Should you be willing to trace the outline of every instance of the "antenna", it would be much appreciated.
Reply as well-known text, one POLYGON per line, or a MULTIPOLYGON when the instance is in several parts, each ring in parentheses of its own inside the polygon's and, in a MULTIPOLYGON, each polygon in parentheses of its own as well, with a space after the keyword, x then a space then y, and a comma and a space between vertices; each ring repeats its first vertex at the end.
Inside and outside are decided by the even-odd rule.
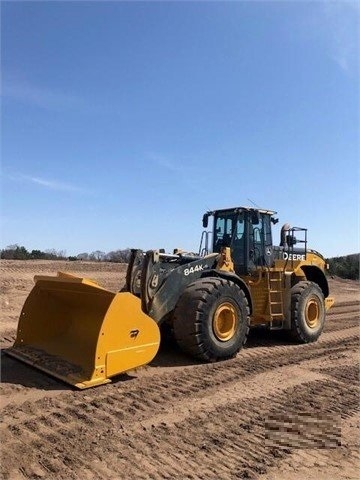
POLYGON ((256 208, 260 209, 261 207, 251 200, 252 199, 247 198, 247 200, 251 202, 256 208))

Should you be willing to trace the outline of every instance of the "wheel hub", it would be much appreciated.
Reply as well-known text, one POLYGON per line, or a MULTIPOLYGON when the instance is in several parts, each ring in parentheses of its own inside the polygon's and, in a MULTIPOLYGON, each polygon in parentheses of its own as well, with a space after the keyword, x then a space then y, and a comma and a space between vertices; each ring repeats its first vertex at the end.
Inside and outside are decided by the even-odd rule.
POLYGON ((318 325, 320 316, 320 312, 318 304, 315 300, 310 300, 307 305, 306 307, 305 318, 306 322, 309 327, 310 328, 314 328, 318 325))
POLYGON ((213 331, 217 339, 224 342, 229 340, 233 337, 235 333, 238 320, 238 316, 235 307, 230 303, 226 302, 217 307, 213 319, 213 331))

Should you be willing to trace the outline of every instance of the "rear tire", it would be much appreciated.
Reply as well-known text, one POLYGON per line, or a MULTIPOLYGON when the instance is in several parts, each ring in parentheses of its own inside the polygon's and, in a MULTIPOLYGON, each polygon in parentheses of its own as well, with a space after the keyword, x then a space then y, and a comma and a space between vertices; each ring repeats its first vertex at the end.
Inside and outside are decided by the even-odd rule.
POLYGON ((243 291, 238 285, 231 281, 220 278, 202 278, 188 286, 180 298, 174 312, 173 324, 175 339, 182 350, 199 359, 210 362, 234 357, 246 342, 249 329, 249 307, 247 299, 243 291))
POLYGON ((292 287, 291 296, 291 337, 296 341, 302 343, 308 343, 316 341, 321 334, 324 326, 325 318, 325 313, 324 296, 322 291, 318 285, 313 282, 307 281, 302 281, 292 287))

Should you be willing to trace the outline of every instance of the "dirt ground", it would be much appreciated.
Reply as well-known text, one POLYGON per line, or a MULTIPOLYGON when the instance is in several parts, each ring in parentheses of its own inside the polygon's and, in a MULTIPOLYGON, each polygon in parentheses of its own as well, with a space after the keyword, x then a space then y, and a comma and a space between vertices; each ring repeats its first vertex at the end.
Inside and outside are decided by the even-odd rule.
MULTIPOLYGON (((359 328, 360 312, 360 290, 358 282, 330 279, 330 290, 337 303, 329 312, 325 329, 318 342, 307 345, 291 344, 275 333, 251 332, 246 347, 235 359, 213 364, 201 364, 184 355, 176 348, 162 347, 151 364, 115 378, 112 383, 88 390, 79 391, 2 353, 1 360, 2 387, 1 468, 1 479, 79 479, 83 480, 120 479, 199 479, 210 480, 245 479, 274 480, 356 480, 360 478, 359 328)), ((59 271, 68 271, 94 279, 108 289, 119 290, 124 282, 126 266, 121 264, 35 261, 2 261, 0 265, 1 299, 0 338, 3 351, 12 345, 21 308, 33 284, 33 274, 53 274, 59 271)))

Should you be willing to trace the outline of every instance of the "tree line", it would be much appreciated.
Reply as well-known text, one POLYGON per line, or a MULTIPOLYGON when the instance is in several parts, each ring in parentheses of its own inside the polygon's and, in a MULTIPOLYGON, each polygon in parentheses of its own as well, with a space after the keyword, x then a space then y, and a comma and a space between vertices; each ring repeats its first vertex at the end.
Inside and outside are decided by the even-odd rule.
POLYGON ((8 246, 0 251, 0 258, 8 260, 57 260, 80 261, 104 261, 120 263, 128 263, 131 253, 130 249, 117 250, 108 252, 107 253, 99 250, 94 251, 90 253, 85 252, 74 256, 67 256, 66 251, 62 250, 58 251, 54 249, 48 249, 44 251, 40 250, 33 250, 29 251, 23 246, 15 245, 8 246))
MULTIPOLYGON (((120 263, 128 263, 130 256, 130 249, 117 250, 108 252, 97 250, 90 253, 85 252, 74 256, 67 256, 64 250, 57 251, 53 249, 49 249, 44 251, 38 250, 29 251, 23 246, 16 245, 8 246, 0 251, 0 258, 11 260, 57 260, 80 261, 104 261, 120 263)), ((357 280, 359 279, 359 254, 354 254, 350 255, 330 258, 326 260, 329 265, 329 275, 336 276, 343 278, 357 280)))
POLYGON ((359 280, 359 272, 360 254, 353 254, 351 255, 343 256, 327 259, 329 266, 329 273, 330 275, 348 279, 359 280))

